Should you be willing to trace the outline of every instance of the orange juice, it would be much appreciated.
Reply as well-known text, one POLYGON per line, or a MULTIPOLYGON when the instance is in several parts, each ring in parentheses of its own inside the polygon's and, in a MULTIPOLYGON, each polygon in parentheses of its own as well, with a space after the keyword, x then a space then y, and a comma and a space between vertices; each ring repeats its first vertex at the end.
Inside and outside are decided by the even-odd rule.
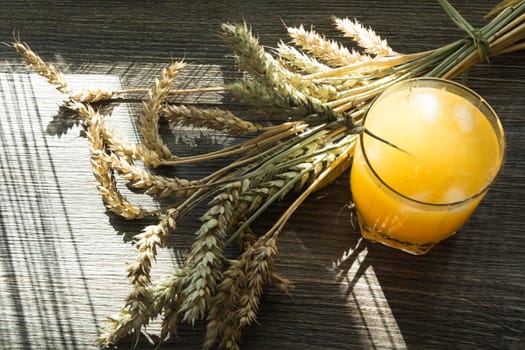
POLYGON ((464 224, 475 209, 498 173, 502 163, 504 150, 503 131, 495 113, 478 95, 458 84, 438 79, 422 78, 404 82, 386 90, 372 105, 365 118, 364 127, 372 134, 362 133, 354 158, 351 174, 351 189, 363 237, 415 254, 423 254, 438 242, 452 235, 464 224))

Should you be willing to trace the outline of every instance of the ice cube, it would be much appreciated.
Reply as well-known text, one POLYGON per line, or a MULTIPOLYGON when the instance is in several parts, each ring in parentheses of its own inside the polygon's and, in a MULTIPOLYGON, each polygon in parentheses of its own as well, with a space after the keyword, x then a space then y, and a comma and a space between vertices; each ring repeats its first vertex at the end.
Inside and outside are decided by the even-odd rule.
POLYGON ((455 119, 460 130, 464 132, 469 132, 473 130, 474 124, 474 119, 472 114, 467 106, 463 104, 456 104, 453 109, 453 115, 455 119))
POLYGON ((419 92, 413 94, 411 102, 412 108, 419 112, 423 120, 430 122, 435 122, 439 115, 439 103, 437 98, 434 94, 426 92, 419 92))
POLYGON ((365 141, 365 149, 366 155, 370 162, 373 163, 381 159, 381 145, 378 141, 374 140, 367 140, 368 142, 365 141))
POLYGON ((428 190, 427 191, 423 191, 418 193, 416 193, 410 196, 413 199, 417 201, 424 202, 431 202, 432 198, 432 191, 428 190))
POLYGON ((445 193, 443 197, 443 202, 446 203, 450 203, 459 202, 466 199, 467 197, 465 191, 460 188, 456 187, 453 187, 449 189, 445 193))

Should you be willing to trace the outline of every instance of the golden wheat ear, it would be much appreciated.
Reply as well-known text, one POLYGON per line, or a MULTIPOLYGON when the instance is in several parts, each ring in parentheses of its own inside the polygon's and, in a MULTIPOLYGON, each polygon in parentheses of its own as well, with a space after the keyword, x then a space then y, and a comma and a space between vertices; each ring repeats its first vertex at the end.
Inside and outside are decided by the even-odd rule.
POLYGON ((351 39, 357 43, 360 47, 364 49, 367 54, 377 56, 387 56, 394 55, 395 51, 388 45, 387 40, 383 39, 370 28, 366 28, 360 24, 356 19, 352 20, 348 18, 342 18, 333 17, 332 19, 337 29, 343 32, 343 36, 351 39))
POLYGON ((46 64, 44 60, 31 49, 28 44, 21 42, 17 32, 14 36, 11 46, 15 51, 23 57, 28 65, 37 73, 47 79, 48 82, 56 86, 57 90, 67 95, 71 95, 72 91, 62 73, 52 64, 46 64))
POLYGON ((181 62, 176 62, 163 69, 159 78, 149 92, 146 100, 143 104, 143 111, 140 117, 140 130, 143 140, 143 145, 148 149, 154 151, 164 159, 171 159, 176 158, 162 139, 159 133, 159 120, 163 105, 169 95, 169 91, 172 83, 180 71, 185 67, 185 63, 181 62))
POLYGON ((371 59, 366 55, 364 55, 354 50, 351 51, 337 42, 326 38, 325 36, 313 30, 306 30, 302 24, 298 27, 289 27, 287 28, 289 36, 292 38, 292 43, 332 67, 340 67, 371 59))
POLYGON ((49 83, 55 86, 58 91, 69 96, 72 100, 83 103, 94 103, 108 100, 118 93, 117 91, 98 89, 86 89, 76 92, 71 89, 62 72, 52 64, 47 63, 25 43, 20 40, 19 34, 16 30, 13 34, 13 40, 12 44, 5 44, 14 49, 19 55, 23 57, 32 70, 43 77, 46 78, 49 83))

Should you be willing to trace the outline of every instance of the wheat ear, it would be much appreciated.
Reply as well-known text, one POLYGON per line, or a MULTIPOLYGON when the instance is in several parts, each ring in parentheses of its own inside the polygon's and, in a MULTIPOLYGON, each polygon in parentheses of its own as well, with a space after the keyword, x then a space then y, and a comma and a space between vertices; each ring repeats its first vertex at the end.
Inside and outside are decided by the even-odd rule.
MULTIPOLYGON (((255 243, 248 252, 251 256, 249 263, 246 267, 246 278, 247 282, 244 292, 240 295, 239 306, 236 312, 235 317, 239 327, 243 328, 251 324, 255 321, 256 315, 258 311, 260 299, 264 287, 276 279, 274 278, 275 270, 274 259, 278 252, 276 238, 266 239, 263 238, 259 244, 255 243)), ((281 276, 280 280, 284 280, 281 276)))
POLYGON ((99 89, 83 89, 77 92, 71 93, 70 97, 74 100, 79 102, 86 103, 95 103, 103 101, 109 100, 119 92, 111 90, 99 89))
POLYGON ((274 283, 287 292, 291 287, 291 283, 277 274, 274 261, 277 251, 276 239, 263 236, 252 245, 248 247, 238 260, 230 261, 230 266, 224 273, 224 277, 218 287, 218 293, 214 296, 212 306, 209 313, 203 349, 211 349, 216 342, 219 349, 239 349, 239 342, 242 328, 247 326, 254 322, 259 308, 260 298, 264 288, 274 283))
POLYGON ((133 288, 126 298, 126 304, 120 311, 117 317, 110 318, 108 327, 105 334, 99 338, 99 343, 104 346, 117 344, 123 338, 131 335, 133 339, 132 345, 133 349, 138 343, 140 333, 143 327, 147 325, 154 314, 155 316, 150 274, 152 263, 156 260, 158 248, 164 247, 168 234, 175 229, 178 212, 174 209, 170 209, 164 214, 159 216, 159 224, 148 226, 139 234, 134 237, 137 249, 137 256, 135 261, 127 266, 128 276, 133 288))
POLYGON ((192 181, 175 177, 167 177, 159 175, 154 175, 143 169, 135 165, 130 163, 126 160, 118 157, 114 154, 112 154, 108 161, 110 162, 112 168, 118 172, 122 178, 126 180, 129 186, 142 191, 147 194, 154 195, 159 197, 178 196, 184 197, 187 196, 196 190, 192 187, 200 184, 203 182, 196 180, 192 181))
POLYGON ((317 99, 311 97, 299 92, 292 88, 287 84, 282 84, 280 89, 271 88, 253 79, 246 78, 237 81, 229 85, 230 92, 241 102, 253 106, 260 112, 273 118, 300 120, 313 125, 335 119, 343 118, 342 114, 336 112, 317 99), (288 95, 293 93, 296 95, 288 95))
POLYGON ((206 350, 212 349, 215 344, 223 337, 225 333, 230 333, 238 331, 238 329, 232 329, 228 328, 228 313, 235 309, 239 302, 239 291, 243 289, 246 278, 243 266, 241 260, 230 260, 230 266, 223 274, 223 279, 219 284, 217 294, 213 297, 210 310, 207 318, 208 320, 204 339, 203 348, 206 350))
POLYGON ((265 130, 262 125, 244 120, 236 116, 231 111, 215 108, 207 109, 194 107, 185 105, 168 105, 163 110, 163 115, 174 124, 197 127, 204 127, 234 135, 241 136, 265 130))
POLYGON ((284 44, 281 40, 278 45, 277 50, 277 54, 289 64, 304 74, 311 74, 320 72, 324 72, 330 70, 330 68, 316 59, 300 51, 296 48, 292 46, 284 44))
POLYGON ((303 75, 292 72, 281 67, 275 59, 268 53, 263 48, 252 34, 251 30, 246 23, 241 24, 222 24, 222 36, 239 58, 241 68, 246 70, 256 80, 263 84, 270 89, 276 89, 287 98, 303 103, 307 101, 313 104, 317 101, 325 101, 335 96, 336 91, 334 87, 328 84, 317 84, 311 80, 303 79, 303 75))
POLYGON ((162 69, 160 77, 148 93, 148 97, 143 104, 143 111, 140 117, 140 130, 143 140, 144 146, 148 149, 156 152, 161 158, 166 159, 173 158, 170 150, 165 144, 159 134, 159 119, 162 109, 162 105, 168 96, 170 87, 177 74, 185 65, 183 62, 176 62, 162 69))
POLYGON ((344 33, 344 37, 350 38, 355 41, 358 45, 364 49, 367 54, 378 56, 388 56, 396 54, 388 44, 386 39, 383 39, 370 28, 366 28, 360 24, 357 20, 352 20, 348 18, 340 18, 334 17, 332 21, 336 24, 336 28, 344 33))
POLYGON ((51 64, 47 64, 42 60, 40 56, 30 49, 28 45, 17 40, 11 45, 26 61, 33 70, 48 80, 48 82, 56 86, 57 90, 63 93, 68 95, 72 93, 72 91, 68 84, 63 75, 55 66, 51 64))
POLYGON ((328 40, 322 35, 312 30, 306 31, 303 25, 296 27, 288 27, 288 32, 294 44, 300 47, 307 52, 325 62, 332 67, 338 67, 365 61, 370 60, 370 57, 362 54, 354 50, 351 51, 337 42, 332 40, 328 40))
MULTIPOLYGON (((145 146, 139 143, 131 143, 123 139, 121 135, 108 125, 104 123, 99 131, 103 141, 108 150, 116 154, 119 158, 127 160, 129 163, 133 160, 140 160, 146 165, 155 168, 162 164, 163 159, 161 157, 156 151, 147 149, 145 146)), ((90 110, 94 110, 91 106, 88 110, 86 104, 71 100, 66 105, 67 108, 77 112, 82 118, 88 122, 91 118, 90 110)))
POLYGON ((39 55, 38 55, 25 43, 16 40, 12 45, 12 46, 26 61, 32 68, 36 72, 47 79, 49 83, 56 86, 57 90, 65 94, 70 96, 70 98, 78 102, 85 103, 93 103, 107 100, 114 96, 117 92, 111 90, 95 89, 85 89, 75 93, 69 86, 62 73, 52 64, 46 64, 39 55))
POLYGON ((182 320, 193 324, 197 319, 202 319, 209 305, 210 298, 215 292, 216 285, 221 275, 221 269, 223 260, 224 238, 240 193, 249 185, 249 180, 242 182, 236 182, 226 185, 223 192, 214 198, 210 203, 211 207, 202 218, 203 222, 198 232, 190 253, 187 259, 188 274, 183 282, 183 288, 181 292, 183 297, 180 309, 182 320))
POLYGON ((83 105, 78 102, 77 109, 82 110, 82 114, 86 115, 88 125, 87 132, 87 136, 89 144, 91 163, 94 175, 98 183, 97 188, 102 197, 107 208, 111 211, 127 219, 135 219, 149 215, 149 213, 127 201, 123 195, 118 190, 113 178, 111 165, 106 158, 106 148, 103 139, 103 135, 104 125, 102 116, 98 113, 90 106, 83 105))
POLYGON ((179 312, 181 297, 180 290, 181 292, 182 283, 186 277, 189 269, 181 268, 176 268, 175 271, 162 277, 155 285, 153 292, 153 304, 154 316, 163 313, 159 345, 169 337, 175 335, 180 321, 179 312))

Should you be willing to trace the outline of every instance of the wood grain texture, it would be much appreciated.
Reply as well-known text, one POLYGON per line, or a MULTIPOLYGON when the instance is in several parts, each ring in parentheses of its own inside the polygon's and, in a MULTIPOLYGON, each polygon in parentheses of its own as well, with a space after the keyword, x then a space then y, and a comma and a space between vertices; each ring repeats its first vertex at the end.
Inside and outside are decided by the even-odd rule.
MULTIPOLYGON (((491 59, 491 63, 480 65, 470 70, 468 84, 486 98, 500 116, 506 131, 508 149, 505 166, 498 180, 466 226, 456 236, 437 246, 428 255, 415 257, 361 240, 349 208, 348 173, 310 198, 291 219, 280 242, 279 271, 296 284, 290 297, 273 290, 264 295, 257 325, 244 331, 243 349, 525 349, 525 250, 523 200, 525 189, 525 51, 491 59)), ((0 46, 0 349, 92 349, 106 317, 116 313, 128 291, 124 264, 135 256, 129 237, 140 231, 146 222, 126 222, 106 213, 94 184, 86 143, 74 121, 59 112, 63 97, 41 78, 28 72, 21 59, 7 47, 0 46)), ((355 17, 384 36, 397 51, 412 52, 436 47, 465 35, 446 17, 436 1, 253 1, 0 1, 0 41, 9 41, 14 29, 44 59, 57 64, 77 86, 105 86, 110 88, 149 86, 165 64, 183 57, 190 65, 178 81, 177 86, 215 86, 234 79, 238 75, 233 57, 217 35, 221 22, 246 20, 264 45, 275 46, 279 39, 287 40, 283 23, 311 25, 330 36, 337 35, 330 23, 330 15, 355 17)), ((157 276, 181 262, 198 224, 198 211, 193 218, 185 220, 170 239, 169 249, 162 251, 154 271, 157 276)), ((235 141, 220 134, 197 135, 187 132, 173 137, 174 147, 182 153, 200 151, 235 141)), ((137 138, 136 117, 140 104, 116 104, 109 122, 130 139, 137 138)), ((177 338, 161 348, 196 349, 201 345, 205 325, 198 323, 195 327, 183 326, 177 338)), ((497 2, 464 1, 452 2, 475 25, 482 24, 481 16, 497 2)), ((209 106, 226 103, 219 94, 179 97, 179 101, 209 106)), ((291 202, 291 197, 271 208, 257 226, 263 230, 291 202)), ((198 178, 206 169, 182 166, 176 173, 198 178)), ((157 203, 144 201, 147 207, 157 203)))

